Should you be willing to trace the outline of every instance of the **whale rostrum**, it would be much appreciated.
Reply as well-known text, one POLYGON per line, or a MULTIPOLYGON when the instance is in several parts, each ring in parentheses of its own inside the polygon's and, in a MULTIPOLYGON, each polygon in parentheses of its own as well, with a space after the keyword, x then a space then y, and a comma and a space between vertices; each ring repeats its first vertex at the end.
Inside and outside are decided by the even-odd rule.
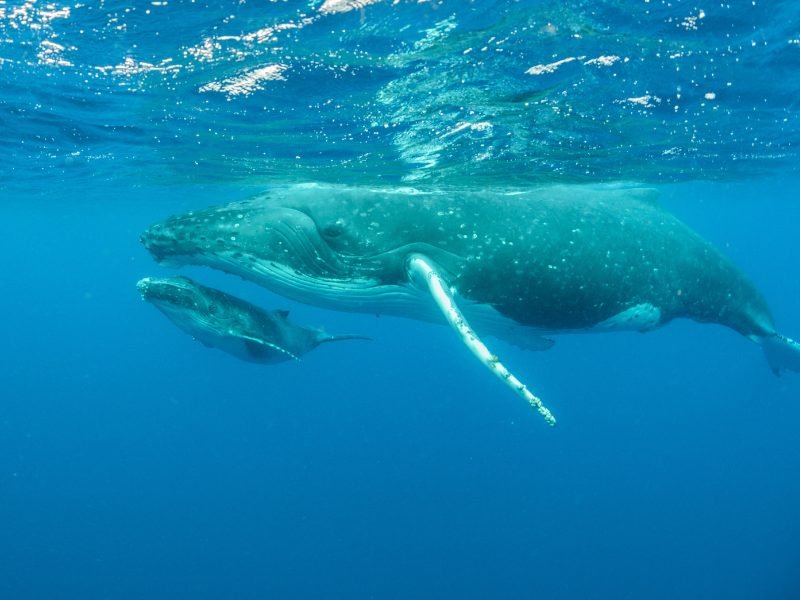
POLYGON ((236 274, 293 300, 337 310, 395 315, 435 322, 448 322, 479 360, 552 422, 552 415, 530 391, 488 350, 486 339, 493 336, 528 349, 548 349, 553 334, 623 330, 649 331, 678 318, 722 324, 762 345, 773 372, 800 371, 800 345, 776 331, 766 300, 733 263, 687 226, 656 204, 653 190, 622 186, 550 186, 519 190, 480 190, 347 187, 334 185, 303 184, 274 188, 253 199, 171 217, 150 227, 140 238, 156 260, 167 266, 203 265, 236 274))

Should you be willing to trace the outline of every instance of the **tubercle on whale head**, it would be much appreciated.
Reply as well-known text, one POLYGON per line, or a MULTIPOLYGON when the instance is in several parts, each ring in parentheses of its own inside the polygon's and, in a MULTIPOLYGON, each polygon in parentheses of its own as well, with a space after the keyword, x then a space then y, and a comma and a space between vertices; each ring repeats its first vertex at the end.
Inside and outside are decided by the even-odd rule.
POLYGON ((200 252, 201 248, 197 240, 187 235, 180 223, 179 217, 170 217, 169 219, 151 226, 140 235, 139 239, 157 263, 167 266, 181 266, 186 261, 180 260, 180 256, 190 256, 200 252))
MULTIPOLYGON (((140 241, 157 262, 177 266, 190 261, 183 258, 201 255, 206 252, 212 252, 225 246, 227 241, 234 235, 231 231, 236 222, 230 213, 232 207, 221 207, 198 212, 191 211, 181 215, 172 216, 151 226, 140 235, 140 241)), ((244 219, 244 212, 238 212, 239 220, 244 219)))

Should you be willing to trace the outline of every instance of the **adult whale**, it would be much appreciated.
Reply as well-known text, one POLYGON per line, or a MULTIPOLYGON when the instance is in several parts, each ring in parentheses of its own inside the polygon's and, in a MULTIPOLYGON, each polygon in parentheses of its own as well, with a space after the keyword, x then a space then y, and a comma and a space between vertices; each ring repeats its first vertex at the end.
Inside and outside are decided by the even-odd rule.
POLYGON ((251 200, 176 216, 150 227, 141 239, 156 260, 169 265, 200 264, 237 274, 295 300, 341 310, 383 313, 430 320, 446 318, 481 361, 539 410, 549 422, 554 422, 547 408, 489 352, 476 331, 532 348, 546 348, 553 344, 542 335, 565 332, 629 329, 647 331, 680 317, 726 325, 763 346, 773 371, 800 370, 800 345, 777 333, 765 300, 747 278, 727 259, 697 234, 656 204, 653 190, 620 187, 554 186, 517 191, 378 189, 308 184, 276 188, 251 200))

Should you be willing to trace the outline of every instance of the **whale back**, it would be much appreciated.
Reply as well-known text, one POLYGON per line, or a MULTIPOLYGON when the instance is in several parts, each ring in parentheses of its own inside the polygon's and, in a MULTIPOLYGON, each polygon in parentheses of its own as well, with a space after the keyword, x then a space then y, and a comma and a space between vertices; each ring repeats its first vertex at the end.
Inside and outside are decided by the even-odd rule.
POLYGON ((578 191, 572 188, 548 188, 537 193, 506 197, 505 202, 494 203, 473 225, 478 233, 473 245, 460 251, 466 255, 456 279, 459 292, 475 301, 491 305, 502 314, 523 325, 550 330, 588 329, 636 306, 654 306, 660 310, 659 325, 680 317, 724 324, 747 336, 774 334, 771 314, 761 294, 731 261, 674 216, 660 208, 650 195, 622 189, 599 192, 595 190, 578 191))

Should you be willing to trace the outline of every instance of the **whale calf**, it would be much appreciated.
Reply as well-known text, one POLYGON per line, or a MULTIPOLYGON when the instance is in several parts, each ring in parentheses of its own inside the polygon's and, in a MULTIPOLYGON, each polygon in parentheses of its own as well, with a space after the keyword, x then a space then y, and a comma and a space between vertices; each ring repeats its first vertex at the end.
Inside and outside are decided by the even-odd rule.
POLYGON ((140 279, 137 285, 143 299, 155 306, 180 328, 208 347, 217 348, 246 361, 267 364, 272 364, 290 360, 296 360, 325 342, 354 339, 369 339, 361 336, 349 335, 329 335, 319 330, 303 327, 289 321, 287 310, 266 311, 250 303, 215 289, 201 285, 186 277, 152 278, 140 279))
POLYGON ((800 370, 800 345, 777 332, 765 299, 737 267, 695 232, 656 204, 653 190, 625 187, 553 186, 522 190, 421 190, 409 188, 379 189, 328 185, 306 184, 275 188, 253 199, 171 217, 150 227, 140 238, 155 259, 168 266, 205 265, 238 275, 291 299, 332 309, 394 315, 450 323, 467 347, 496 375, 539 410, 550 424, 555 421, 539 399, 505 368, 483 340, 490 335, 530 349, 547 349, 554 343, 547 337, 556 333, 625 330, 649 331, 679 317, 723 325, 762 345, 772 370, 800 370))

